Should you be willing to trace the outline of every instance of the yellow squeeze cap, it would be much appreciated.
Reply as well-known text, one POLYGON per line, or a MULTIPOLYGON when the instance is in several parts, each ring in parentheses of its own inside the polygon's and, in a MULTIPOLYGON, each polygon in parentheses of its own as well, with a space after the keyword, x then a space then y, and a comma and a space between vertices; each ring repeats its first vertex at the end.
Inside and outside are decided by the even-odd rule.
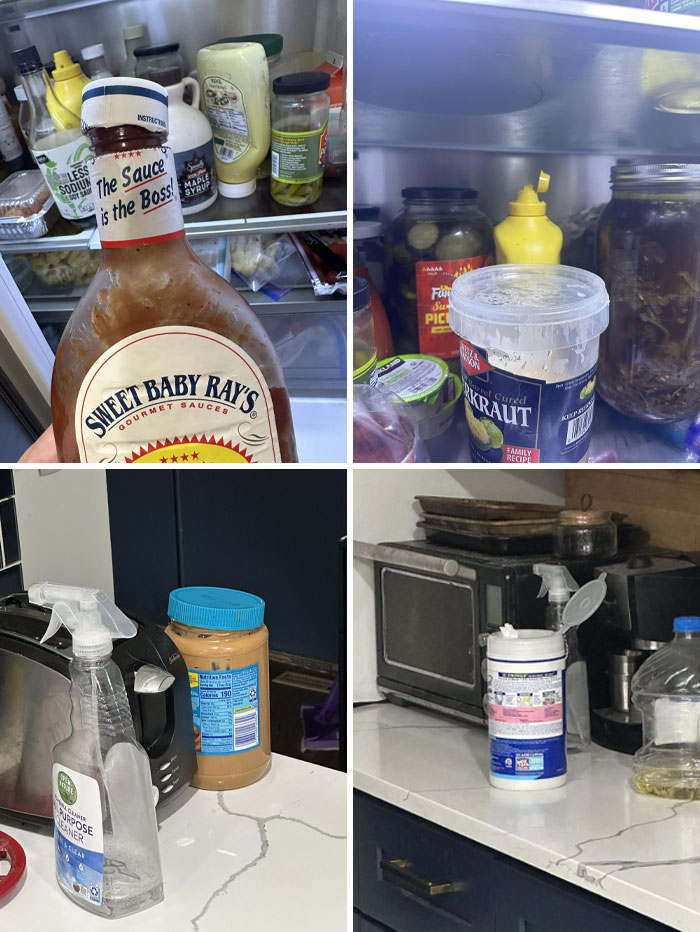
POLYGON ((81 71, 81 67, 79 63, 74 63, 69 54, 66 50, 61 50, 54 53, 55 69, 53 73, 53 77, 54 81, 66 80, 74 78, 80 75, 81 71))
POLYGON ((543 216, 546 212, 546 204, 537 197, 538 193, 546 193, 549 187, 550 176, 542 171, 539 178, 536 192, 533 185, 529 184, 520 189, 515 200, 509 203, 509 215, 526 217, 529 216, 543 216))

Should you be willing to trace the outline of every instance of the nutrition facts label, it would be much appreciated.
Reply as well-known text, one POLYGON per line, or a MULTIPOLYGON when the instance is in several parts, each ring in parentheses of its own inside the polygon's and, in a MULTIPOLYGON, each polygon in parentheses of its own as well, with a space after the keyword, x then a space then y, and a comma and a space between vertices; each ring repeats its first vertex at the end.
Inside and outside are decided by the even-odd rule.
POLYGON ((260 746, 259 707, 259 673, 257 663, 237 670, 213 671, 190 670, 189 674, 197 752, 207 755, 223 755, 242 752, 260 746))

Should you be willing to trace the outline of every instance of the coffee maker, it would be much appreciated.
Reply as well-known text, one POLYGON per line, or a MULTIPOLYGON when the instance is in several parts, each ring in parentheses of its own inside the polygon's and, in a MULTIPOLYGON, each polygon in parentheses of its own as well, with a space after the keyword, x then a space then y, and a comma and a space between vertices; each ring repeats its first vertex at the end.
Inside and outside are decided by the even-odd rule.
POLYGON ((579 629, 580 647, 588 665, 592 739, 602 747, 633 754, 642 744, 641 716, 631 702, 631 679, 644 660, 673 638, 673 618, 680 615, 696 615, 700 613, 700 554, 658 550, 633 554, 618 562, 596 567, 595 575, 606 574, 607 596, 596 615, 579 629))

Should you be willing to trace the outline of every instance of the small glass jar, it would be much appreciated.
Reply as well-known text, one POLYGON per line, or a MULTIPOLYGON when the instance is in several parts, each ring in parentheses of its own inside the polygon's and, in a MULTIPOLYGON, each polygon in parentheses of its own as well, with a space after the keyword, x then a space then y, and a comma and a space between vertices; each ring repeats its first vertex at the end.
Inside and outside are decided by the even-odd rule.
POLYGON ((605 281, 610 298, 610 325, 601 337, 597 388, 602 398, 622 414, 646 421, 669 422, 691 416, 700 409, 700 238, 700 165, 661 164, 657 165, 623 165, 612 167, 612 199, 603 211, 598 228, 598 271, 605 281))
POLYGON ((330 100, 327 91, 331 78, 326 72, 302 72, 277 77, 273 83, 272 114, 272 148, 271 195, 277 202, 287 206, 301 207, 315 203, 321 196, 330 100))
POLYGON ((375 338, 373 317, 370 306, 370 288, 367 280, 355 275, 353 294, 353 383, 375 385, 377 381, 377 352, 375 338))
POLYGON ((166 632, 184 659, 188 670, 192 701, 197 769, 191 785, 199 788, 219 791, 243 787, 259 780, 268 770, 271 757, 269 686, 268 631, 263 621, 265 602, 257 596, 235 590, 207 587, 189 587, 171 591, 168 608, 170 619, 166 632))
POLYGON ((166 87, 177 84, 182 80, 183 68, 183 60, 179 51, 180 47, 179 43, 170 43, 157 46, 146 46, 135 49, 133 53, 136 61, 136 77, 147 79, 166 87))
POLYGON ((385 238, 387 268, 386 285, 386 301, 396 352, 400 354, 416 353, 433 355, 458 362, 460 341, 448 325, 449 293, 455 278, 475 268, 493 264, 493 225, 478 206, 478 192, 470 188, 425 187, 403 189, 404 207, 388 228, 385 238))
POLYGON ((617 526, 608 512, 588 510, 562 510, 559 515, 554 541, 554 555, 561 558, 596 557, 608 557, 617 554, 617 526))

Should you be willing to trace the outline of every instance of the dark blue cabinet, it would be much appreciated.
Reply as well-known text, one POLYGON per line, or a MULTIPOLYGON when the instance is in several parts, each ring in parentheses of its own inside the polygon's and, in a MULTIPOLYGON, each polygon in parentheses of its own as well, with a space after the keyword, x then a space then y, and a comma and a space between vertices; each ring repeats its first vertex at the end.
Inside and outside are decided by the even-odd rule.
POLYGON ((354 839, 355 919, 354 932, 483 932, 671 932, 671 928, 512 859, 362 793, 356 792, 354 839))

